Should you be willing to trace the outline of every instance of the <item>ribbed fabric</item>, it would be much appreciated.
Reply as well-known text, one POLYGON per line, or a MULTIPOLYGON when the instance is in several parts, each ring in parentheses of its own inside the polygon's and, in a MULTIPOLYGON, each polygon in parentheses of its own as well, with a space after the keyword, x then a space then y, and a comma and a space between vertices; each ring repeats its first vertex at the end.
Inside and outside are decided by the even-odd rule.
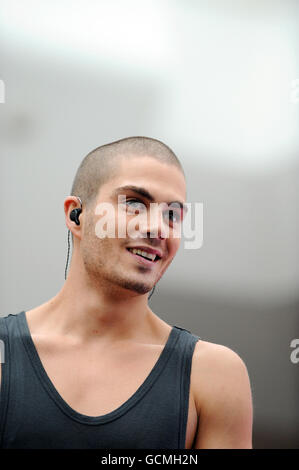
POLYGON ((2 365, 2 381, 0 395, 0 448, 45 449, 184 449, 185 445, 189 398, 190 377, 192 358, 196 342, 201 338, 192 334, 189 330, 173 325, 167 341, 156 363, 143 383, 127 401, 110 413, 96 417, 87 416, 77 412, 64 401, 49 378, 42 364, 32 339, 24 310, 16 315, 10 315, 0 318, 0 339, 4 341, 5 349, 5 361, 2 365))

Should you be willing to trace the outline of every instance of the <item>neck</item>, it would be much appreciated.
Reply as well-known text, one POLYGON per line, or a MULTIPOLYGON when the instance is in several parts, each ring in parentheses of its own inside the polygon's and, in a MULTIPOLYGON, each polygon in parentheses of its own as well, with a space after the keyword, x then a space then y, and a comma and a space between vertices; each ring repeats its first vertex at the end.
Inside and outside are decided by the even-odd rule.
POLYGON ((43 317, 42 322, 44 330, 59 335, 70 335, 81 341, 89 340, 93 338, 109 340, 141 338, 153 334, 161 320, 152 312, 148 305, 148 294, 141 295, 126 289, 113 285, 104 280, 95 287, 83 272, 79 272, 71 268, 67 278, 60 292, 53 298, 43 305, 43 317))

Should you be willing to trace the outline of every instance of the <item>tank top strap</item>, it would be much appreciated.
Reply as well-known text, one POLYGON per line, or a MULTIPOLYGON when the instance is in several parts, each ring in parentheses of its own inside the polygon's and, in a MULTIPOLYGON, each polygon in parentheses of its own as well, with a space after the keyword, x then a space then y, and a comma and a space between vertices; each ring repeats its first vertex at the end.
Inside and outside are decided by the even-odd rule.
POLYGON ((177 328, 181 330, 186 331, 196 338, 197 340, 200 339, 201 339, 201 337, 197 335, 195 335, 189 330, 185 328, 175 325, 174 324, 175 328, 177 328))
POLYGON ((191 376, 192 359, 196 343, 201 338, 190 331, 177 325, 173 326, 180 332, 178 348, 178 356, 174 355, 172 359, 176 361, 176 367, 178 367, 180 371, 180 419, 179 442, 179 448, 184 450, 186 437, 189 405, 190 380, 191 376))
POLYGON ((6 317, 0 317, 0 343, 1 355, 0 359, 1 363, 1 374, 0 397, 0 449, 2 442, 3 432, 5 424, 7 408, 8 400, 9 385, 10 369, 10 362, 9 339, 9 333, 6 322, 7 315, 6 317))

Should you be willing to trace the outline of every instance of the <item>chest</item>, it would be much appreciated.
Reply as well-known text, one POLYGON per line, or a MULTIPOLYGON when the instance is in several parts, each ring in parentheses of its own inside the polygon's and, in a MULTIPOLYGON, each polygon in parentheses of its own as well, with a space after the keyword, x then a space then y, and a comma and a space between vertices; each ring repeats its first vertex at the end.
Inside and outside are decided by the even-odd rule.
MULTIPOLYGON (((163 348, 159 345, 143 345, 131 347, 127 345, 113 349, 109 348, 83 350, 79 348, 65 347, 58 344, 56 348, 35 338, 34 343, 43 367, 48 377, 63 400, 76 412, 89 416, 100 416, 105 415, 117 409, 133 396, 149 375, 158 360, 163 348)), ((197 428, 198 417, 192 392, 191 380, 189 393, 185 448, 192 448, 197 428)))

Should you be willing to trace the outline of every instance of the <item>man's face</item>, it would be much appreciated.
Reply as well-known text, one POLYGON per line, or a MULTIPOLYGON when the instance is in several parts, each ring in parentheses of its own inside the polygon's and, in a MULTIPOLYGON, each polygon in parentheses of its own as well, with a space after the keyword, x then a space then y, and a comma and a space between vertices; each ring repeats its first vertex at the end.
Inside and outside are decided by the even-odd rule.
POLYGON ((116 175, 100 188, 95 207, 104 203, 110 203, 115 210, 107 215, 112 218, 115 225, 115 238, 109 237, 99 238, 96 229, 96 225, 104 215, 93 214, 84 224, 80 247, 85 269, 92 282, 100 286, 102 279, 120 287, 142 294, 148 293, 160 279, 173 259, 180 245, 180 239, 177 235, 179 227, 183 218, 183 211, 176 202, 185 203, 186 192, 184 175, 176 166, 162 163, 150 157, 123 157, 117 162, 118 168, 116 175), (155 250, 162 256, 158 260, 151 261, 131 251, 139 246, 142 251, 155 250), (142 213, 143 217, 136 226, 132 223, 136 216, 142 213), (120 195, 126 196, 126 201, 118 205, 120 195), (138 233, 132 236, 132 224, 138 233), (152 213, 156 217, 150 217, 150 204, 152 204, 152 213), (119 232, 125 235, 118 237, 119 232), (173 206, 167 206, 174 202, 173 206))

